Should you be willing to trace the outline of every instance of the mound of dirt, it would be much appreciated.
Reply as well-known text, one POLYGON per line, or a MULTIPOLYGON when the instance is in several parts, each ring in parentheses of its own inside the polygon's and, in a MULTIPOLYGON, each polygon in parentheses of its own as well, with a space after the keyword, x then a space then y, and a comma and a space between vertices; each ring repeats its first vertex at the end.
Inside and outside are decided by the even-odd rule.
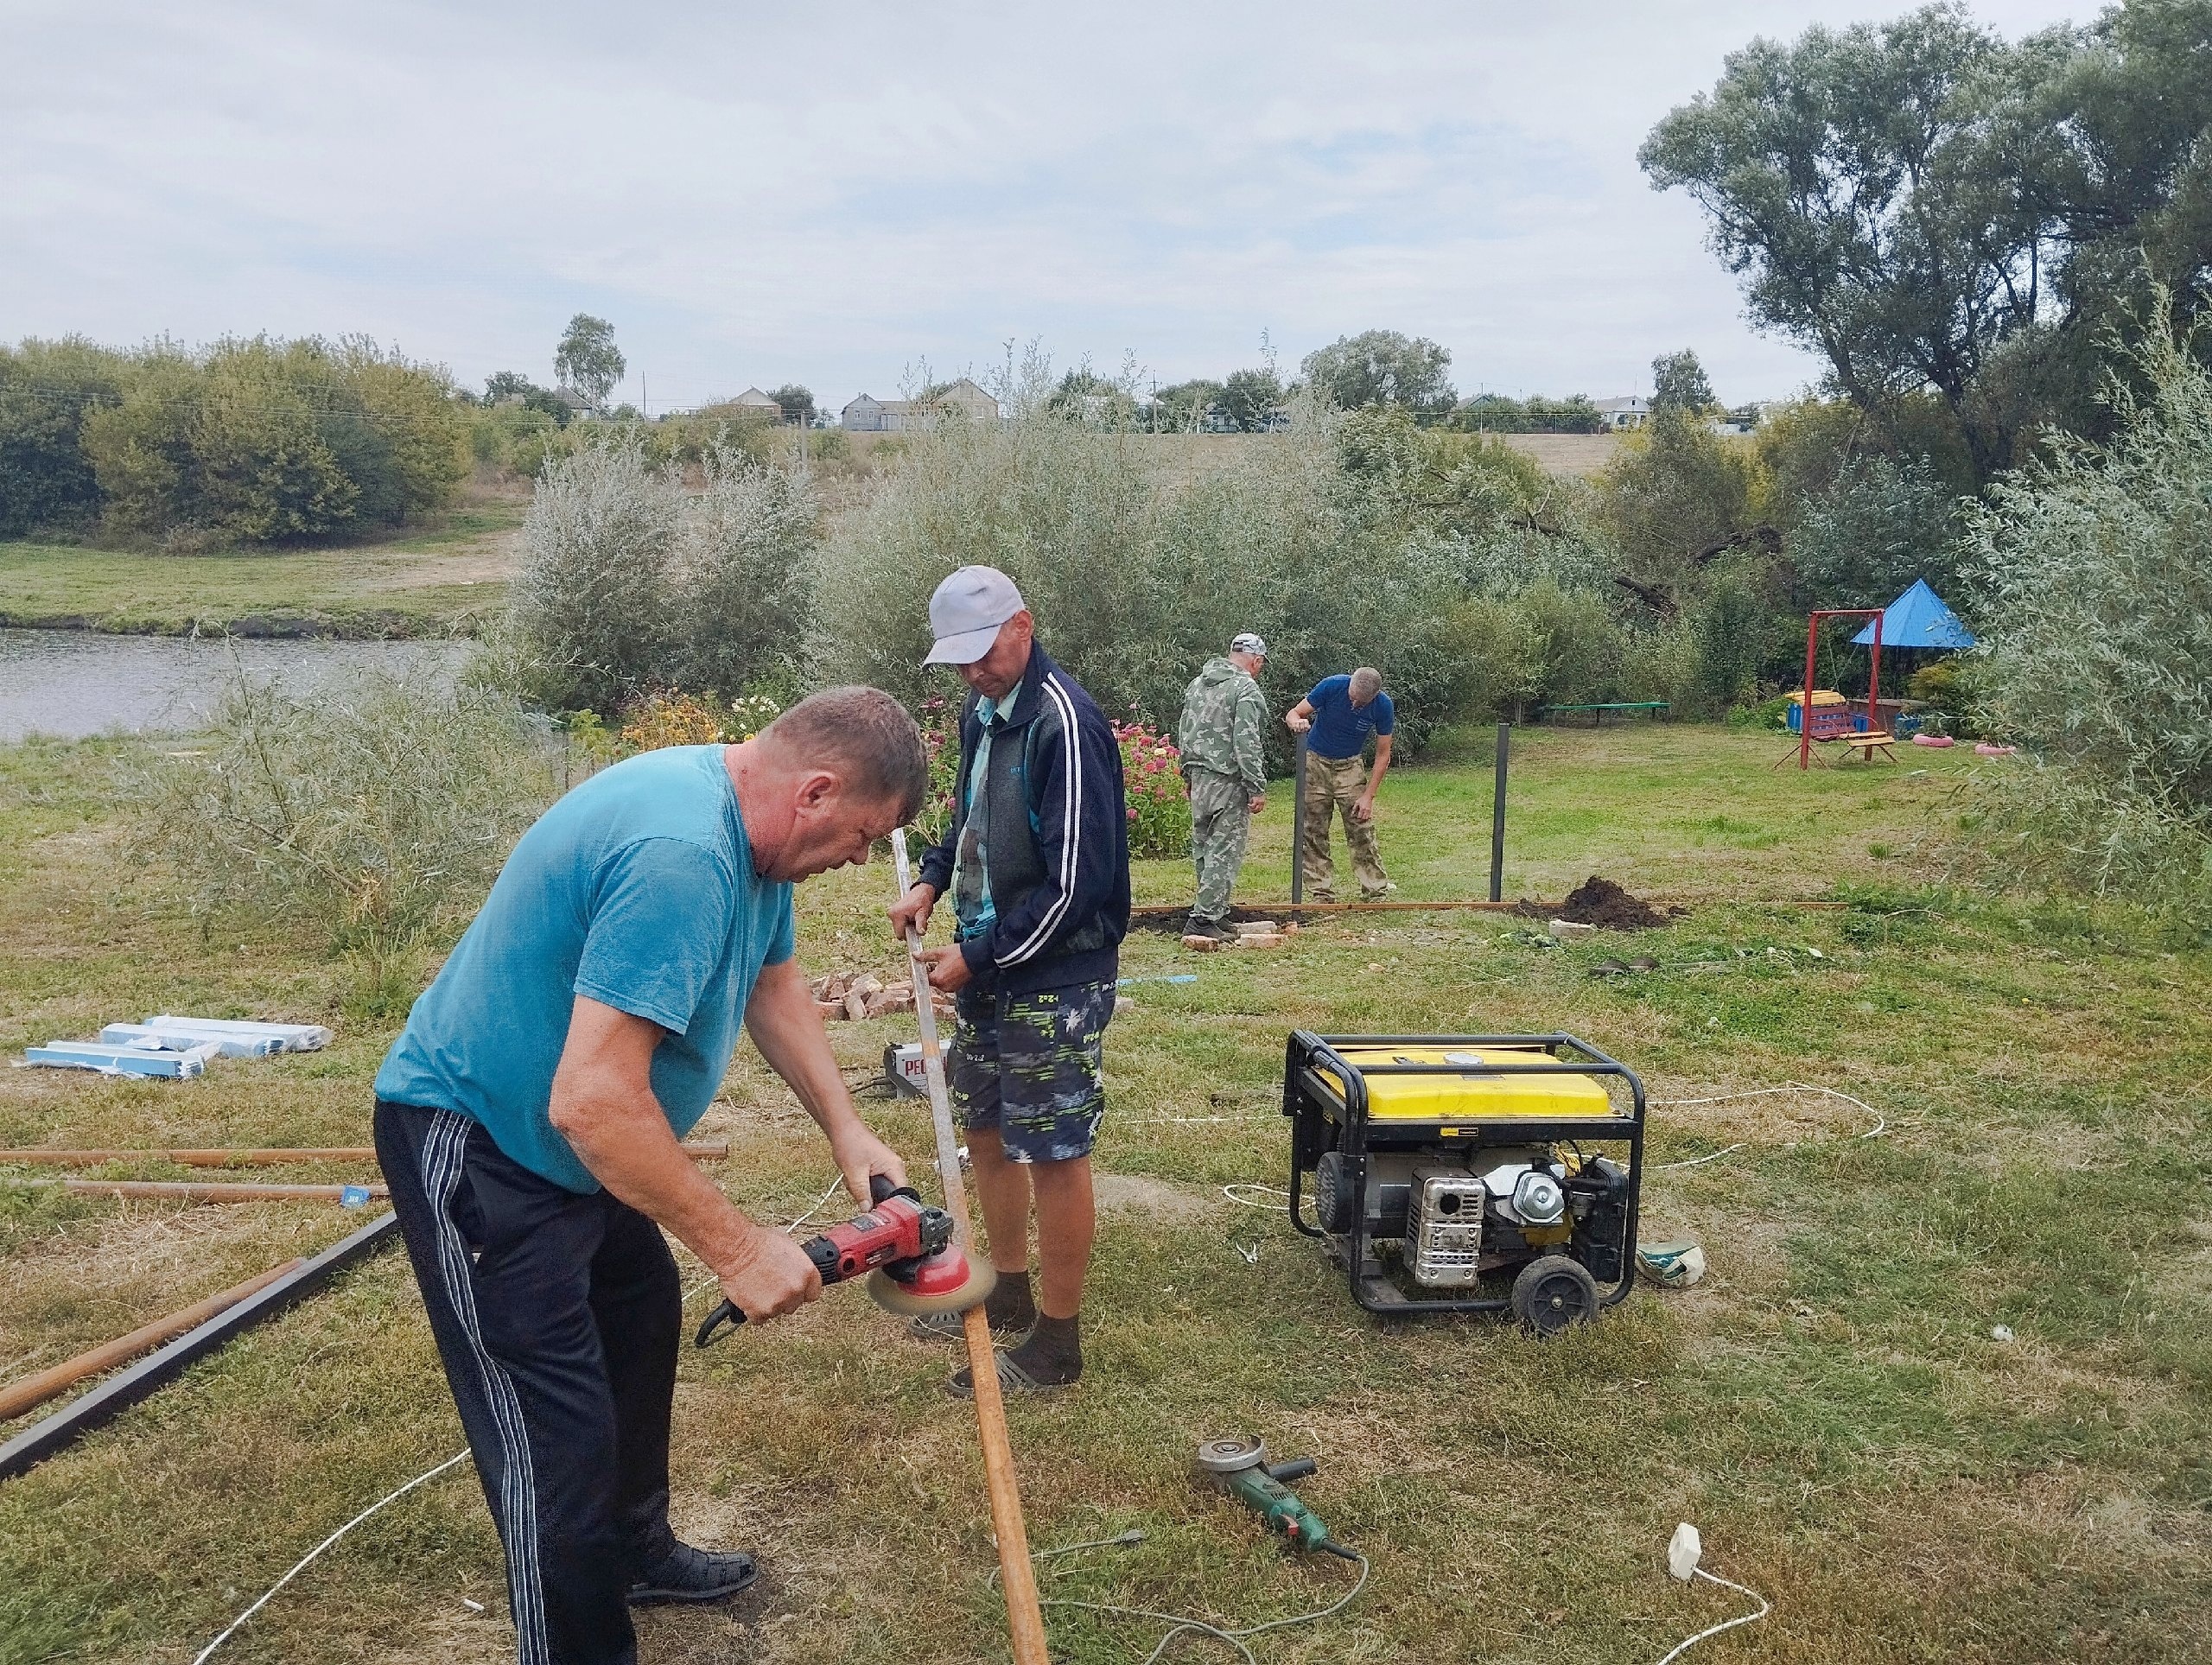
POLYGON ((1639 899, 1619 885, 1593 874, 1570 893, 1557 912, 1524 900, 1516 911, 1527 918, 1562 918, 1572 923, 1620 930, 1637 930, 1664 925, 1685 910, 1660 908, 1639 899))

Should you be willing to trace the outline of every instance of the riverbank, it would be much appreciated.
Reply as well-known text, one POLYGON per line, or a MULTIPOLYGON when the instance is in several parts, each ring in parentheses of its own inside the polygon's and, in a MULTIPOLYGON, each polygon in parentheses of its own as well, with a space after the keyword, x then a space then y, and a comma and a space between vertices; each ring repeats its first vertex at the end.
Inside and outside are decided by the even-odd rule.
POLYGON ((387 542, 299 550, 238 550, 189 555, 146 553, 32 542, 0 542, 0 626, 159 636, 224 635, 266 639, 383 640, 471 635, 502 607, 519 557, 519 532, 527 498, 486 493, 430 526, 387 542))

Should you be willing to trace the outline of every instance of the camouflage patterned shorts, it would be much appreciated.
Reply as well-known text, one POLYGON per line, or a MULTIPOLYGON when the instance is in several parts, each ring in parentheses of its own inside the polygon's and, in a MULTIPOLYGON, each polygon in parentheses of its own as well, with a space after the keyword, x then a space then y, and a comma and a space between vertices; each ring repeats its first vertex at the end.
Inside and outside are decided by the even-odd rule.
POLYGON ((1063 1161, 1089 1155, 1104 1108, 1102 1074, 1102 1037, 1115 1008, 1116 986, 1102 982, 1014 995, 979 992, 971 986, 958 993, 949 1085, 963 1128, 997 1127, 1007 1159, 1020 1163, 1063 1161))

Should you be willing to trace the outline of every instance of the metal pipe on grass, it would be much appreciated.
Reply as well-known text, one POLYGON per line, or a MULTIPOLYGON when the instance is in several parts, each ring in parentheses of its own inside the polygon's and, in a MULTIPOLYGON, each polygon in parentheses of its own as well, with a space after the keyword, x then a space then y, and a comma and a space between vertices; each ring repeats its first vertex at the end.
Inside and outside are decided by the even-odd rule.
MULTIPOLYGON (((980 1302, 961 1315, 1015 1665, 1051 1665, 986 1311, 980 1302)), ((919 932, 909 929, 906 943, 945 1206, 954 1221, 956 1243, 970 1257, 978 1253, 959 1158, 944 1069, 919 932)), ((892 833, 899 895, 903 898, 912 885, 904 828, 892 833)))
MULTIPOLYGON (((38 1147, 0 1149, 0 1164, 91 1166, 112 1162, 168 1162, 187 1166, 214 1167, 274 1166, 376 1160, 372 1147, 324 1147, 43 1148, 38 1147)), ((696 1160, 726 1160, 730 1147, 728 1140, 683 1141, 682 1149, 696 1160)))
POLYGON ((57 1395, 87 1376, 105 1371, 214 1318, 304 1264, 296 1257, 233 1287, 0 1389, 0 1422, 11 1419, 57 1395))

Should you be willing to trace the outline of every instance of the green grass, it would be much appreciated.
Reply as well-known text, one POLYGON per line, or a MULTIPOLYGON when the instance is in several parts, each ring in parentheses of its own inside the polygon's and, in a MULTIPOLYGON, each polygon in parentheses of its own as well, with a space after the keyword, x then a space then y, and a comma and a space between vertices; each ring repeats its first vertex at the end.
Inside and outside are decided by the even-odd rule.
MULTIPOLYGON (((1516 734, 1507 893, 1553 899, 1592 872, 1692 909, 1633 944, 1661 969, 1624 980, 1590 975, 1624 938, 1538 948, 1519 922, 1471 912, 1339 916, 1273 953, 1198 957, 1142 932, 1125 956, 1129 975, 1195 969, 1197 986, 1143 984, 1107 1039, 1112 1106, 1098 1153, 1109 1199, 1086 1325, 1091 1369, 1075 1393, 1011 1408, 1033 1541, 1044 1547, 1141 1528, 1142 1545, 1047 1563, 1046 1592, 1251 1622, 1324 1605, 1348 1569, 1291 1560, 1189 1475, 1199 1436, 1248 1430, 1324 1466, 1300 1490, 1336 1531, 1376 1559, 1371 1592, 1343 1620, 1255 1642, 1265 1661, 1646 1661, 1738 1607, 1726 1592, 1665 1579, 1662 1547, 1678 1519, 1703 1528, 1710 1566, 1773 1597, 1773 1617, 1699 1649, 1711 1660, 1981 1662, 2202 1659, 2201 1599, 2212 1581, 2212 1042, 2203 949, 2164 942, 2128 914, 1948 889, 1935 855, 1973 759, 1805 775, 1769 769, 1778 740, 1666 727, 1516 734), (1571 1029, 1631 1064, 1651 1084, 1654 1163, 1737 1151, 1649 1179, 1646 1234, 1699 1236, 1713 1269, 1691 1292, 1638 1292, 1598 1325, 1547 1345, 1491 1323, 1372 1321, 1281 1216, 1229 1204, 1223 1184, 1281 1184, 1287 1142, 1275 1105, 1284 1034, 1294 1025, 1337 1030, 1571 1029), (1669 1104, 1795 1081, 1837 1088, 1882 1115, 1813 1095, 1669 1104)), ((391 1255, 247 1338, 67 1454, 0 1488, 0 1660, 183 1661, 327 1530, 461 1444, 404 1262, 391 1255)), ((676 1518, 687 1532, 765 1553, 766 1590, 728 1612, 646 1615, 644 1659, 827 1665, 899 1651, 954 1661, 1005 1656, 971 1412, 938 1391, 951 1357, 908 1340, 855 1291, 836 1290, 804 1314, 685 1357, 677 1408, 676 1518)), ((10 1143, 352 1142, 365 1138, 370 1079, 389 1034, 343 1019, 347 974, 311 937, 232 926, 204 937, 151 890, 119 885, 107 746, 0 752, 0 1046, 168 1007, 334 1020, 330 1053, 224 1067, 191 1084, 0 1071, 0 1138, 10 1143)), ((348 1229, 336 1209, 122 1204, 0 1188, 0 1375, 18 1375, 348 1229)), ((217 1657, 242 1661, 497 1660, 510 1648, 497 1547, 471 1477, 456 1471, 384 1513, 290 1586, 217 1657)), ((1443 755, 1383 789, 1383 856, 1410 897, 1481 894, 1489 839, 1488 759, 1443 755)), ((786 1092, 745 1053, 707 1126, 739 1141, 719 1177, 745 1206, 791 1218, 827 1180, 823 1149, 786 1092)), ((812 968, 892 965, 880 866, 802 891, 802 958, 812 968)), ((1048 1611, 1057 1657, 1090 1665, 1141 1658, 1158 1628, 1048 1611)), ((1243 890, 1281 897, 1289 795, 1276 791, 1243 890)), ((887 1021, 831 1031, 855 1081, 901 1028, 887 1021)), ((868 1111, 912 1160, 927 1157, 926 1117, 911 1103, 868 1111)), ((1141 867, 1141 899, 1186 898, 1179 863, 1141 867)))
POLYGON ((235 550, 190 555, 149 554, 22 542, 0 542, 0 626, 80 628, 131 633, 175 634, 224 630, 244 635, 310 635, 365 639, 440 635, 472 629, 476 620, 503 604, 524 505, 518 500, 489 497, 450 513, 433 528, 388 541, 290 551, 235 550))

